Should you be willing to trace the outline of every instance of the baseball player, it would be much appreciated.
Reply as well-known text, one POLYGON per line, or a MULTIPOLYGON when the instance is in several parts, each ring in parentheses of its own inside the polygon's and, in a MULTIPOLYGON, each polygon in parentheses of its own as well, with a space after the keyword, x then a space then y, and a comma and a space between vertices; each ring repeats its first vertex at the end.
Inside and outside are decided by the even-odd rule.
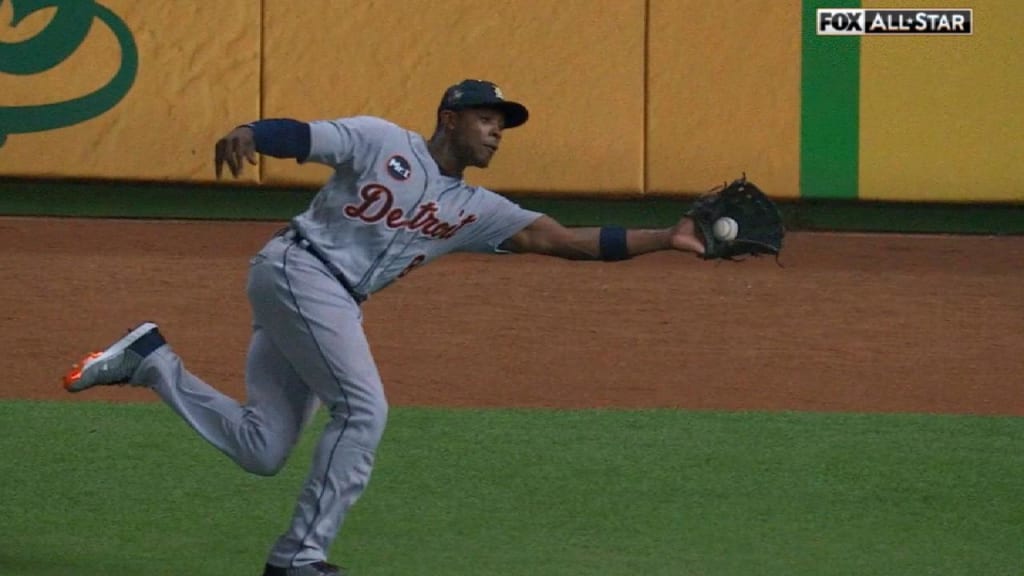
POLYGON ((458 251, 544 254, 568 259, 617 261, 652 251, 672 249, 701 254, 705 246, 691 219, 683 216, 675 227, 658 230, 627 230, 619 227, 567 228, 548 216, 524 209, 496 193, 464 182, 466 167, 486 168, 503 142, 505 130, 525 124, 529 113, 523 105, 505 99, 495 83, 468 79, 449 88, 438 105, 436 130, 429 139, 379 118, 363 116, 310 122, 269 118, 234 128, 215 144, 215 170, 220 178, 225 165, 235 177, 260 154, 328 165, 335 171, 304 212, 296 216, 251 259, 247 288, 253 319, 245 376, 248 399, 241 405, 189 372, 152 322, 143 323, 108 348, 86 357, 64 377, 64 388, 73 393, 98 385, 129 383, 149 387, 206 440, 252 474, 273 475, 281 469, 315 410, 323 404, 331 417, 317 444, 311 466, 287 528, 271 547, 263 574, 267 576, 324 576, 344 573, 326 558, 348 511, 367 486, 389 411, 384 389, 362 326, 361 304, 371 295, 439 256, 458 251))

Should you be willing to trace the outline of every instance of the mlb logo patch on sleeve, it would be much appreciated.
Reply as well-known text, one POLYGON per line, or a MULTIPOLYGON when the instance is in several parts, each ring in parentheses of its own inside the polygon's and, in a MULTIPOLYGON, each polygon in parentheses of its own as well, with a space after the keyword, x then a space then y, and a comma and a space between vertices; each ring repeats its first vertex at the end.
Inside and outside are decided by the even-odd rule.
POLYGON ((400 155, 394 155, 389 158, 387 162, 387 171, 392 177, 400 181, 404 181, 410 178, 412 174, 410 162, 407 159, 400 155))

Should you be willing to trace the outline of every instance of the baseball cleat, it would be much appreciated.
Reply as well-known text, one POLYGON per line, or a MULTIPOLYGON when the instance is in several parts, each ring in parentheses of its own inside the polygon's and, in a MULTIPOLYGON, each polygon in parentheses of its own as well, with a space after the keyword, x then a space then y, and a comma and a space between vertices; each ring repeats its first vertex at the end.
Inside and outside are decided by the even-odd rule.
POLYGON ((144 358, 165 343, 155 323, 146 322, 133 329, 125 336, 103 351, 89 354, 73 367, 63 378, 63 387, 68 391, 74 393, 99 385, 128 384, 144 358))
POLYGON ((263 576, 345 576, 345 570, 338 566, 322 561, 302 566, 285 568, 266 564, 264 569, 263 576))

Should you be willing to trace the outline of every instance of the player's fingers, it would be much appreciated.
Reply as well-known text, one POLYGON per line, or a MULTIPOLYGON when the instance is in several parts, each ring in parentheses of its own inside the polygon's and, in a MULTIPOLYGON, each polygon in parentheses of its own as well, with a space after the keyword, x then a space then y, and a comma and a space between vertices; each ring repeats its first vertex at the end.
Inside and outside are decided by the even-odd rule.
POLYGON ((252 146, 246 146, 244 150, 244 154, 246 159, 250 165, 256 166, 257 162, 255 151, 252 146))
POLYGON ((230 137, 227 147, 226 161, 233 176, 237 178, 241 171, 239 151, 238 150, 238 140, 230 137))
POLYGON ((215 174, 217 179, 220 179, 222 175, 223 167, 225 160, 225 155, 226 143, 224 139, 219 139, 215 146, 215 174))

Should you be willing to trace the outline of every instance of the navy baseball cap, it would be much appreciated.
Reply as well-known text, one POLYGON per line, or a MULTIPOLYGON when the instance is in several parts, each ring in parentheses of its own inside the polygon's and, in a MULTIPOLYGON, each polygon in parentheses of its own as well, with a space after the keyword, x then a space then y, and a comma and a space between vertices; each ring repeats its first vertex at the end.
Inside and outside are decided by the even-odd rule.
POLYGON ((450 87, 446 90, 437 111, 450 110, 456 111, 471 108, 491 107, 500 110, 505 114, 505 128, 513 128, 524 124, 528 119, 528 109, 520 103, 506 100, 500 88, 490 81, 467 79, 450 87))

